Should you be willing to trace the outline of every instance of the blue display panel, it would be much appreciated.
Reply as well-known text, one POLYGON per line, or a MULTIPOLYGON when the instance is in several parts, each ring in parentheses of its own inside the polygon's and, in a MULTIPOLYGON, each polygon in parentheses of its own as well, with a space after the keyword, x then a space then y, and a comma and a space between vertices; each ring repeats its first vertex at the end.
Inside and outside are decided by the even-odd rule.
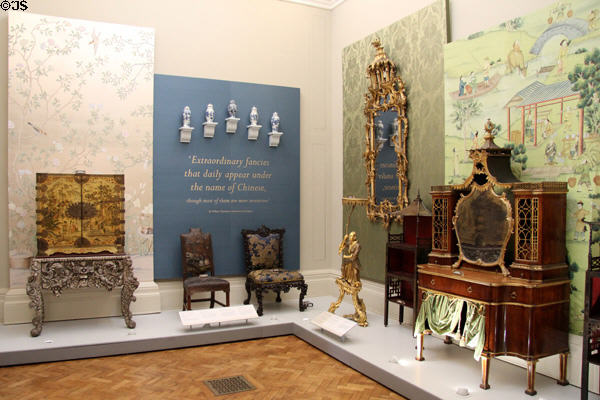
POLYGON ((289 269, 299 269, 300 167, 300 90, 295 88, 163 75, 156 74, 155 78, 154 105, 154 162, 153 183, 154 205, 154 279, 180 278, 181 274, 180 234, 188 231, 190 227, 197 227, 212 234, 216 275, 245 275, 241 234, 241 229, 256 229, 262 224, 272 228, 284 228, 284 266, 289 269), (189 106, 192 112, 191 123, 194 129, 190 143, 180 143, 178 130, 182 125, 182 113, 185 106, 189 106), (203 138, 204 113, 209 103, 213 104, 218 124, 213 138, 203 138), (227 106, 232 98, 237 104, 239 121, 236 133, 225 133, 227 106), (284 132, 278 147, 269 147, 270 118, 274 111, 280 116, 280 131, 284 132), (258 107, 260 131, 257 141, 248 140, 247 126, 252 105, 258 107))

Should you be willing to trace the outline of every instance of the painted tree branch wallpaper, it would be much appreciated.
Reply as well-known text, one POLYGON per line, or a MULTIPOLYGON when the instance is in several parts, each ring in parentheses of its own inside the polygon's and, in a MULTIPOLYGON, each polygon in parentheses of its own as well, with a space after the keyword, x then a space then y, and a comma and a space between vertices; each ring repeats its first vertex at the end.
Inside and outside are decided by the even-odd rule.
POLYGON ((16 12, 9 14, 8 54, 8 95, 9 103, 8 117, 9 246, 11 255, 36 255, 36 224, 35 173, 73 173, 78 169, 90 174, 125 174, 125 252, 134 255, 153 255, 152 224, 152 148, 154 45, 154 29, 149 29, 16 12))

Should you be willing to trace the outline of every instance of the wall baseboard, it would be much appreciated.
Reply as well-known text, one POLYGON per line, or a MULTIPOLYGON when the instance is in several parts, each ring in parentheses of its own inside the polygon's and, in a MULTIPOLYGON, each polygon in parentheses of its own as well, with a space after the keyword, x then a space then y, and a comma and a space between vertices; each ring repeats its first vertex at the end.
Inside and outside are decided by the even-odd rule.
MULTIPOLYGON (((45 321, 115 316, 120 316, 120 290, 107 291, 103 289, 67 289, 59 298, 49 294, 45 295, 46 309, 45 321)), ((163 310, 181 309, 183 294, 182 283, 178 279, 173 281, 143 282, 135 293, 137 301, 131 304, 132 313, 137 314, 157 313, 163 310)), ((0 316, 6 324, 30 323, 33 315, 25 289, 0 289, 0 316)), ((338 270, 328 269, 302 271, 308 286, 307 297, 338 296, 339 292, 334 280, 339 276, 338 270)), ((581 386, 582 337, 577 335, 569 334, 568 380, 572 385, 581 386)), ((383 314, 384 306, 384 285, 373 281, 363 280, 363 288, 360 295, 367 307, 367 313, 383 314)), ((538 361, 536 368, 538 373, 557 379, 559 372, 559 356, 551 356, 538 361)), ((229 277, 231 288, 231 304, 241 304, 247 297, 244 277, 229 277)), ((590 365, 590 391, 598 393, 600 370, 598 366, 590 365)), ((398 323, 399 307, 390 303, 389 314, 389 327, 398 323)), ((515 357, 499 357, 498 359, 526 368, 526 362, 515 357)), ((412 309, 405 307, 404 324, 410 325, 412 320, 412 309)), ((288 293, 282 293, 282 299, 298 298, 298 290, 292 290, 288 293)), ((274 301, 275 293, 265 293, 264 302, 274 301)), ((200 303, 196 308, 207 307, 209 303, 200 303)), ((345 295, 344 302, 351 303, 351 297, 345 295)), ((256 304, 255 295, 250 302, 256 304)), ((526 380, 525 370, 522 379, 526 380)))
MULTIPOLYGON (((83 289, 72 289, 66 290, 58 297, 48 293, 44 293, 45 313, 44 320, 49 321, 116 316, 121 315, 120 304, 120 289, 110 291, 94 288, 85 288, 83 289)), ((29 307, 30 300, 24 288, 11 288, 6 292, 2 306, 4 324, 31 323, 33 312, 29 307)), ((152 281, 141 282, 135 293, 136 301, 131 303, 131 311, 135 314, 157 313, 161 311, 160 291, 158 285, 152 281)))

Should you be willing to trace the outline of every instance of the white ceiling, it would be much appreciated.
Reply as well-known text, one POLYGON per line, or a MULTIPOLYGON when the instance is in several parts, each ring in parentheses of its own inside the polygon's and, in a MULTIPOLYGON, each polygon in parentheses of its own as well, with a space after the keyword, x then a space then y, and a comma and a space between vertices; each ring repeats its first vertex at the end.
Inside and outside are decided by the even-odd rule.
POLYGON ((280 0, 283 1, 290 2, 324 9, 331 10, 333 9, 343 2, 345 0, 280 0))

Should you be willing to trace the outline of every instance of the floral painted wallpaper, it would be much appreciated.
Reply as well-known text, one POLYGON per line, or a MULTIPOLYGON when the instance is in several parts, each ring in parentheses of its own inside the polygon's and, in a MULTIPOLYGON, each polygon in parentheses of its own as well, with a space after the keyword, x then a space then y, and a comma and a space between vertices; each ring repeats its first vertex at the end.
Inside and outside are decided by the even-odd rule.
MULTIPOLYGON (((375 57, 375 50, 371 43, 376 37, 380 39, 388 56, 395 64, 406 88, 408 107, 408 132, 407 147, 408 157, 409 199, 413 200, 419 192, 427 207, 431 208, 430 186, 444 183, 444 158, 431 155, 444 154, 443 84, 443 46, 447 40, 447 9, 445 0, 440 0, 346 47, 342 55, 343 87, 343 158, 343 196, 366 197, 366 170, 363 156, 365 149, 365 129, 366 119, 364 114, 365 96, 368 84, 366 70, 375 57)), ((355 230, 362 246, 361 255, 362 277, 382 282, 384 278, 387 232, 382 223, 369 221, 363 207, 357 207, 348 219, 350 207, 345 205, 343 222, 345 231, 348 220, 350 232, 355 230)), ((398 231, 399 227, 395 223, 391 228, 392 232, 398 231)))
POLYGON ((36 172, 59 173, 73 173, 78 169, 90 174, 125 174, 125 252, 135 256, 153 256, 152 216, 152 141, 154 50, 154 29, 118 25, 16 12, 9 15, 8 50, 8 155, 9 247, 11 256, 30 256, 36 254, 36 227, 35 176, 36 172))
MULTIPOLYGON (((484 124, 488 117, 496 124, 496 145, 513 148, 512 171, 523 181, 560 181, 568 183, 566 222, 567 259, 571 281, 570 332, 582 334, 585 281, 589 236, 589 231, 583 220, 600 220, 600 47, 600 6, 597 0, 574 0, 569 2, 559 1, 528 15, 524 15, 446 45, 444 50, 445 100, 445 182, 451 184, 461 183, 471 172, 472 162, 468 157, 468 149, 481 145, 484 124)), ((600 235, 595 234, 592 240, 600 243, 600 235)))

